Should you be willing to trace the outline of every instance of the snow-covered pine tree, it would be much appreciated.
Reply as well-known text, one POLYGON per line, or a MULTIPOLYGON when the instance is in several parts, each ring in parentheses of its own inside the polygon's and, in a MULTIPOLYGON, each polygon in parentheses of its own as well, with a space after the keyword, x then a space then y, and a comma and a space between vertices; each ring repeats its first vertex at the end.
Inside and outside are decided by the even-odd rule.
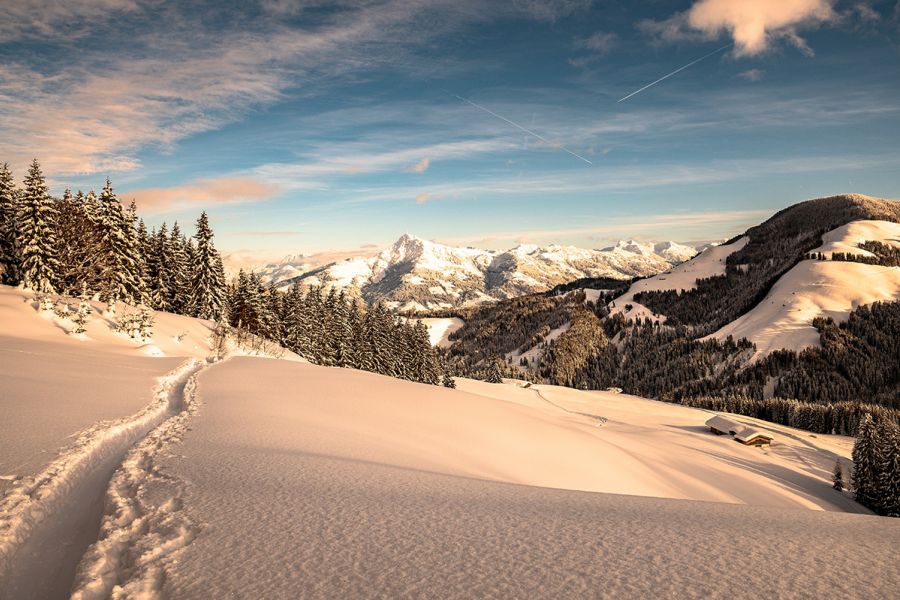
POLYGON ((137 314, 137 323, 138 335, 143 339, 148 339, 152 337, 155 320, 153 313, 146 306, 141 306, 137 314))
POLYGON ((89 302, 89 295, 86 284, 83 283, 81 293, 79 297, 79 304, 73 321, 76 326, 72 333, 77 334, 81 334, 86 332, 85 326, 89 316, 92 312, 92 308, 89 302))
POLYGON ((13 177, 8 165, 4 162, 0 167, 0 282, 9 285, 16 285, 20 282, 19 255, 17 248, 17 228, 16 224, 18 204, 18 196, 13 177))
POLYGON ((453 389, 457 388, 456 387, 455 380, 448 372, 444 372, 442 378, 441 384, 445 387, 453 389))
POLYGON ((486 380, 489 383, 493 383, 498 384, 503 383, 502 378, 502 373, 499 360, 494 359, 488 369, 486 380))
POLYGON ((192 280, 189 313, 203 319, 217 320, 221 316, 223 307, 223 291, 217 269, 217 253, 212 243, 213 233, 209 225, 208 217, 205 210, 198 219, 196 226, 196 247, 193 253, 191 268, 192 274, 192 280))
POLYGON ((143 251, 143 242, 138 230, 138 221, 136 204, 133 199, 123 211, 125 235, 128 241, 126 249, 130 257, 126 264, 132 269, 127 280, 132 287, 130 294, 134 304, 142 304, 148 301, 146 281, 146 266, 143 251))
MULTIPOLYGON (((143 219, 139 219, 136 231, 137 235, 137 245, 140 258, 142 281, 142 286, 144 293, 144 304, 149 304, 150 302, 152 284, 151 273, 149 262, 153 251, 151 234, 147 230, 146 224, 143 219)), ((132 208, 135 203, 132 201, 132 208)))
POLYGON ((37 158, 30 167, 18 205, 17 220, 17 244, 20 260, 23 284, 27 287, 41 292, 50 293, 55 292, 60 268, 56 253, 57 239, 55 233, 55 225, 56 213, 54 203, 50 197, 37 158))
POLYGON ((170 297, 169 302, 172 311, 181 314, 186 314, 191 298, 191 267, 187 247, 187 241, 181 232, 177 220, 173 225, 168 246, 168 255, 169 259, 168 268, 170 275, 167 280, 168 281, 170 297))
POLYGON ((136 246, 136 235, 131 219, 126 216, 108 178, 100 197, 100 245, 102 260, 100 283, 101 298, 108 302, 116 300, 136 304, 142 302, 143 296, 141 268, 136 246))
POLYGON ((165 221, 161 225, 159 230, 151 233, 148 240, 146 254, 146 259, 148 279, 149 303, 152 308, 159 311, 172 311, 171 298, 171 281, 172 277, 170 265, 171 261, 170 241, 165 221))
POLYGON ((880 461, 877 486, 878 492, 878 507, 880 514, 893 517, 900 517, 900 427, 892 420, 884 417, 879 424, 880 461))
POLYGON ((295 283, 289 290, 284 299, 282 311, 282 317, 283 327, 281 343, 287 348, 295 352, 300 353, 303 339, 306 327, 302 289, 300 285, 295 283))
POLYGON ((840 491, 844 490, 843 475, 843 470, 839 459, 835 461, 835 465, 833 470, 832 485, 833 489, 840 491))
POLYGON ((866 413, 860 422, 852 452, 853 463, 852 482, 855 492, 855 497, 857 501, 866 506, 873 507, 877 505, 877 499, 878 469, 880 464, 878 432, 870 414, 866 413))

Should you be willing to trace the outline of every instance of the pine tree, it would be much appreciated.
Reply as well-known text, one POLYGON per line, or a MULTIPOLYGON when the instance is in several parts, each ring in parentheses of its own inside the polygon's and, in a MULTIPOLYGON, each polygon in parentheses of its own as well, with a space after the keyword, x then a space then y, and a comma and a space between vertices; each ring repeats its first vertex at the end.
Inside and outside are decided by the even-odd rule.
POLYGON ((900 429, 891 419, 881 419, 879 429, 880 461, 877 486, 878 492, 878 507, 880 514, 895 517, 900 517, 900 429))
POLYGON ((57 224, 56 228, 59 245, 60 278, 59 291, 71 295, 79 293, 85 284, 93 288, 97 285, 97 264, 96 229, 88 214, 84 197, 80 190, 74 197, 67 188, 61 201, 57 203, 57 224))
POLYGON ((493 360, 490 365, 488 371, 486 381, 489 383, 493 383, 498 384, 503 383, 502 378, 502 372, 500 368, 500 364, 498 360, 493 360))
POLYGON ((445 372, 442 377, 442 382, 441 382, 444 387, 455 389, 456 388, 456 384, 454 379, 449 373, 445 372))
POLYGON ((843 471, 840 462, 840 460, 836 460, 833 472, 833 489, 840 491, 844 490, 843 475, 843 471))
POLYGON ((175 222, 169 239, 168 250, 169 261, 167 266, 170 274, 168 281, 170 297, 169 302, 172 312, 180 314, 186 314, 191 298, 191 266, 187 248, 188 244, 179 227, 179 223, 175 222))
POLYGON ((0 282, 9 285, 16 285, 20 282, 19 255, 17 244, 17 227, 18 197, 13 177, 8 165, 4 163, 0 168, 0 282))
POLYGON ((855 492, 855 497, 857 501, 866 506, 873 507, 877 505, 878 468, 880 463, 879 456, 879 443, 877 430, 870 414, 866 413, 860 422, 852 453, 853 463, 852 481, 855 492))
POLYGON ((191 314, 203 319, 217 320, 221 316, 224 302, 223 295, 224 291, 217 264, 217 253, 212 243, 213 233, 209 226, 208 219, 206 212, 202 212, 197 222, 195 238, 197 242, 196 248, 193 254, 191 266, 192 274, 191 296, 189 310, 191 314))
POLYGON ((89 302, 89 297, 86 284, 82 284, 82 291, 80 295, 78 308, 73 321, 76 326, 72 333, 77 334, 81 334, 86 332, 85 326, 89 316, 92 312, 92 308, 89 302))
POLYGON ((144 298, 142 272, 137 247, 137 238, 131 215, 125 214, 108 178, 100 197, 100 244, 103 265, 101 270, 100 283, 102 298, 108 302, 119 301, 135 304, 140 303, 144 298))
POLYGON ((17 246, 21 262, 22 282, 26 287, 45 293, 54 293, 60 269, 56 253, 57 239, 55 233, 55 207, 49 195, 38 161, 34 159, 24 183, 24 188, 18 204, 17 221, 17 246))

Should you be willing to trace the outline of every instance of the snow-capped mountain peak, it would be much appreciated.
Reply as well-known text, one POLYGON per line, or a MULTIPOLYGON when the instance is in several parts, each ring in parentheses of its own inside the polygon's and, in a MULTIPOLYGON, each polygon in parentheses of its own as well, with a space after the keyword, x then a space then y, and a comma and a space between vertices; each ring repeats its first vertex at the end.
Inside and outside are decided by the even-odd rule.
POLYGON ((673 242, 641 243, 634 240, 624 240, 605 250, 595 250, 552 244, 548 245, 522 244, 503 252, 446 245, 406 233, 374 257, 353 258, 328 264, 303 274, 282 265, 270 265, 263 270, 262 277, 287 286, 294 282, 339 287, 370 302, 383 301, 400 310, 418 310, 450 307, 491 301, 546 290, 556 285, 584 277, 608 277, 621 279, 656 274, 692 257, 697 251, 673 242))

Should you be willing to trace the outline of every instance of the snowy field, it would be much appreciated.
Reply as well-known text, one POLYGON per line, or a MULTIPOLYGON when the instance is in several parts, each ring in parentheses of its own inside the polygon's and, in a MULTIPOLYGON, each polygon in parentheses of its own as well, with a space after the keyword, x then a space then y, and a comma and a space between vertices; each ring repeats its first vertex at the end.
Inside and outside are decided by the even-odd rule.
MULTIPOLYGON (((373 374, 239 357, 211 367, 199 376, 198 389, 203 405, 190 433, 163 466, 166 473, 187 483, 182 510, 200 533, 170 565, 163 591, 174 598, 219 597, 554 597, 581 595, 608 597, 720 597, 734 591, 734 581, 768 595, 808 597, 849 594, 864 588, 879 598, 900 581, 888 563, 900 536, 900 523, 870 516, 812 510, 861 510, 829 488, 826 478, 835 455, 805 434, 780 427, 771 450, 745 447, 702 430, 708 413, 610 394, 582 393, 543 386, 539 390, 466 381, 455 391, 396 381, 373 374), (686 501, 574 490, 613 491, 640 495, 725 500, 721 502, 686 501), (610 418, 603 425, 592 413, 603 412, 610 418)), ((847 443, 832 443, 844 455, 847 443)))
POLYGON ((68 321, 35 310, 22 291, 1 288, 2 351, 19 362, 3 361, 4 381, 15 382, 2 402, 13 419, 4 419, 0 460, 14 476, 0 501, 0 598, 95 598, 111 597, 233 598, 358 597, 722 597, 744 588, 779 597, 889 596, 900 582, 892 557, 900 541, 900 522, 873 515, 828 485, 835 459, 847 462, 852 440, 735 418, 770 430, 775 440, 770 448, 745 447, 702 426, 711 413, 612 393, 460 380, 457 391, 350 370, 314 366, 303 362, 236 355, 217 363, 207 362, 210 323, 160 313, 152 342, 136 342, 111 331, 105 318, 95 313, 83 339, 67 334, 68 321))
MULTIPOLYGON (((811 323, 815 317, 830 317, 839 323, 847 320, 850 312, 857 307, 879 301, 893 301, 900 297, 900 269, 852 262, 803 260, 779 279, 762 302, 747 313, 709 336, 721 340, 730 335, 737 339, 745 337, 757 345, 756 359, 778 349, 800 350, 820 345, 819 333, 811 323)), ((829 256, 834 252, 847 252, 865 255, 869 253, 856 247, 861 241, 872 240, 900 246, 900 224, 882 221, 854 221, 823 235, 823 245, 812 252, 822 252, 829 256)))

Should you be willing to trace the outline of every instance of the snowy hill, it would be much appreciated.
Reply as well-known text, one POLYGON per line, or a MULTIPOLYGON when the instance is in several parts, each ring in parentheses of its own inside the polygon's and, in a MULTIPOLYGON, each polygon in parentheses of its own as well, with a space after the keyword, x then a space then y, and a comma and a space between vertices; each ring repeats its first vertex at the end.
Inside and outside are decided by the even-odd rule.
POLYGON ((655 274, 696 255, 695 249, 672 242, 644 244, 629 239, 601 251, 554 245, 547 246, 521 245, 503 252, 445 245, 404 234, 392 245, 373 257, 350 258, 321 266, 298 275, 306 263, 281 263, 269 265, 259 272, 264 281, 274 281, 284 286, 297 282, 312 285, 334 286, 360 296, 368 302, 384 301, 391 307, 406 311, 453 307, 486 302, 547 290, 556 285, 586 277, 608 277, 622 279, 655 274))
POLYGON ((872 253, 858 248, 859 243, 875 240, 900 249, 900 223, 861 219, 835 229, 823 235, 823 244, 812 252, 826 254, 828 260, 803 260, 779 279, 762 302, 750 311, 717 331, 709 337, 722 340, 729 335, 736 339, 745 337, 757 346, 757 358, 779 349, 800 350, 821 345, 819 333, 812 323, 816 317, 829 317, 839 323, 845 321, 853 309, 879 301, 892 301, 900 299, 900 267, 830 260, 835 251, 873 257, 872 253))
POLYGON ((524 596, 539 586, 551 597, 564 597, 574 590, 603 590, 617 597, 652 595, 664 588, 671 597, 691 597, 697 581, 712 581, 703 591, 724 596, 735 578, 777 597, 801 586, 817 595, 865 589, 885 598, 898 582, 890 563, 900 524, 874 516, 827 484, 835 459, 847 465, 852 439, 843 436, 819 435, 741 417, 731 417, 768 431, 775 440, 770 448, 752 448, 708 431, 705 411, 618 394, 460 380, 456 390, 295 361, 235 356, 207 363, 209 322, 158 313, 153 342, 160 352, 109 330, 109 320, 96 313, 84 338, 67 334, 64 320, 37 310, 24 291, 0 287, 0 322, 3 425, 0 464, 12 487, 0 503, 0 596, 7 597, 145 597, 524 596), (757 553, 733 542, 736 531, 780 541, 757 553), (786 575, 774 583, 767 575, 777 567, 786 575), (823 572, 814 568, 822 559, 837 567, 823 572))

